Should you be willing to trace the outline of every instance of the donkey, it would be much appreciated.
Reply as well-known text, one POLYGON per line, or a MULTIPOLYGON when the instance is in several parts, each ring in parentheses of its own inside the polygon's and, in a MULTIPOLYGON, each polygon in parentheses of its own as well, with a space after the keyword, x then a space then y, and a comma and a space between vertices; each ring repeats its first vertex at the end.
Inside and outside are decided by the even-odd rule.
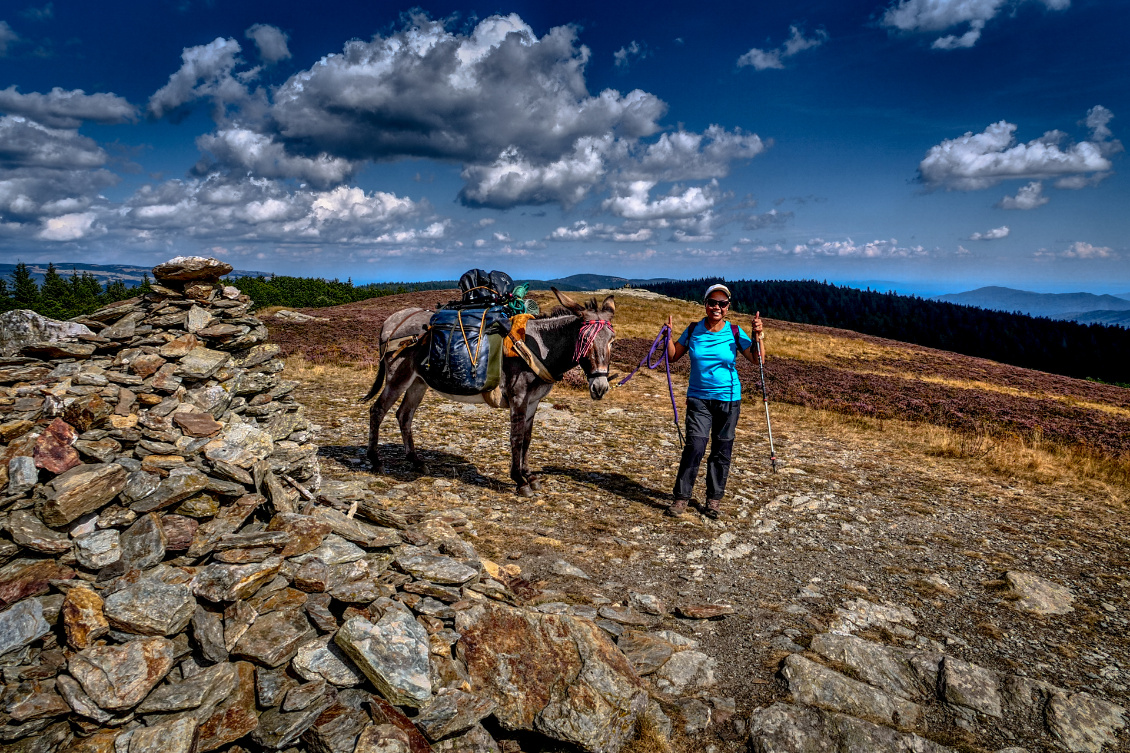
MULTIPOLYGON (((598 306, 594 297, 583 306, 555 288, 551 288, 561 305, 548 314, 527 321, 525 344, 541 363, 541 376, 521 357, 503 358, 500 386, 503 400, 510 412, 511 477, 520 496, 529 497, 541 488, 540 476, 529 471, 528 457, 534 418, 539 404, 565 372, 580 364, 587 380, 591 399, 600 401, 609 389, 608 374, 614 333, 610 323, 616 308, 611 294, 598 306)), ((427 338, 398 352, 385 353, 389 340, 425 333, 432 312, 416 307, 391 314, 383 325, 380 338, 382 356, 375 382, 363 402, 380 395, 370 408, 370 428, 367 455, 374 473, 384 472, 379 453, 378 435, 381 422, 398 398, 404 397, 396 414, 408 460, 419 470, 423 464, 415 448, 412 430, 413 417, 429 386, 424 379, 421 364, 427 352, 427 338)), ((482 396, 456 396, 439 393, 450 399, 461 402, 486 402, 482 396)))

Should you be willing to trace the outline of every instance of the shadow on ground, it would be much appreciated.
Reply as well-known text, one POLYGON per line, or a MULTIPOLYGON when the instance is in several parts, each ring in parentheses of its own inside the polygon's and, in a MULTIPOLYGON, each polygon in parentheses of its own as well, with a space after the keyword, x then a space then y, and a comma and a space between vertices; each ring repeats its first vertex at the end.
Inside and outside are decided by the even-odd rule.
POLYGON ((641 484, 636 480, 620 473, 612 473, 557 466, 547 466, 541 470, 542 476, 565 476, 580 484, 592 486, 616 495, 628 501, 658 509, 666 509, 671 499, 671 493, 666 490, 657 490, 641 484))
MULTIPOLYGON (((509 478, 501 479, 484 476, 468 458, 436 450, 419 450, 426 466, 423 470, 408 462, 402 444, 381 445, 381 457, 384 463, 384 472, 376 475, 387 477, 402 483, 414 481, 422 477, 456 479, 481 488, 503 493, 514 492, 514 484, 509 478)), ((629 502, 663 510, 668 506, 671 496, 669 491, 650 488, 621 473, 596 472, 573 467, 547 466, 539 472, 543 478, 555 476, 568 478, 580 485, 592 487, 618 496, 629 502)), ((318 456, 352 472, 362 472, 371 468, 365 456, 366 447, 361 445, 321 445, 318 456)))
MULTIPOLYGON (((389 443, 380 446, 380 455, 384 465, 383 472, 373 476, 384 476, 400 482, 410 482, 423 477, 458 479, 465 483, 498 492, 514 489, 509 477, 504 480, 483 476, 475 465, 464 457, 436 450, 419 450, 418 453, 424 462, 425 468, 417 467, 407 460, 403 445, 389 443)), ((352 472, 368 471, 371 465, 365 457, 366 447, 362 445, 321 445, 318 456, 352 472)))

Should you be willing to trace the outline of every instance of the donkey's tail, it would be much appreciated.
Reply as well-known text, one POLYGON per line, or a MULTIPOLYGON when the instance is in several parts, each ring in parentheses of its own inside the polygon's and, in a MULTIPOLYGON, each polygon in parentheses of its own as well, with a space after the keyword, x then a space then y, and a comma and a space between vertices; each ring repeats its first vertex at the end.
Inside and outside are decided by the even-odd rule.
POLYGON ((367 402, 379 394, 384 384, 386 376, 386 363, 384 359, 381 359, 377 375, 373 384, 369 392, 360 402, 367 402))

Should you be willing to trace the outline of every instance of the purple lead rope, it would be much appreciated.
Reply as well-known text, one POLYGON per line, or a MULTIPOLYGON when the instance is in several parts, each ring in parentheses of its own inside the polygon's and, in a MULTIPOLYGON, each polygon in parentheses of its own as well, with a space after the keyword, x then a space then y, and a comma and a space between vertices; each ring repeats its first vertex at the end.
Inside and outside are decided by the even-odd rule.
POLYGON ((653 342, 648 353, 631 373, 619 382, 617 386, 622 386, 626 383, 645 365, 650 369, 655 369, 662 363, 665 367, 670 398, 674 415, 674 420, 681 448, 685 444, 679 421, 677 406, 672 383, 668 353, 668 346, 671 334, 671 330, 667 325, 663 325, 659 333, 653 342), (651 359, 656 350, 662 344, 662 355, 653 363, 651 359))

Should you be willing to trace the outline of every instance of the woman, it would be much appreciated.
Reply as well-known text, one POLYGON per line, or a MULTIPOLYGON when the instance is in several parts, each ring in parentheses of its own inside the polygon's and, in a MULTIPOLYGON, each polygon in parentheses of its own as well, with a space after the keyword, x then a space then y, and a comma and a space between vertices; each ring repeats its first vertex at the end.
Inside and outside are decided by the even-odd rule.
MULTIPOLYGON (((740 408, 741 386, 736 364, 737 353, 742 353, 751 363, 758 364, 753 351, 753 340, 736 325, 728 322, 726 316, 730 303, 730 290, 721 283, 707 288, 704 299, 705 318, 688 326, 676 341, 668 340, 668 357, 671 362, 678 361, 685 353, 690 352, 691 367, 686 406, 686 437, 673 494, 674 499, 666 511, 669 516, 678 517, 686 510, 708 439, 711 445, 707 469, 705 515, 717 519, 721 514, 721 499, 724 494, 740 408)), ((758 313, 750 320, 757 340, 762 340, 763 326, 758 313)), ((666 325, 671 328, 673 319, 669 315, 666 325)))

